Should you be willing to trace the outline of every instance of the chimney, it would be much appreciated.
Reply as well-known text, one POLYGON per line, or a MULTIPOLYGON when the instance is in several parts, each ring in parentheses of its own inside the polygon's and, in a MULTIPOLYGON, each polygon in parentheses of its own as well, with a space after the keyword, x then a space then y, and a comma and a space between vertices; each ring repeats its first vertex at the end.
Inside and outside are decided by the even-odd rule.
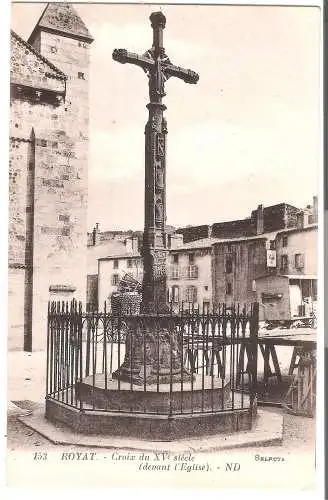
POLYGON ((132 251, 132 238, 127 238, 124 240, 124 244, 125 246, 126 252, 131 253, 132 251))
POLYGON ((96 225, 93 230, 92 235, 92 242, 93 246, 96 246, 99 242, 99 233, 100 235, 99 228, 99 223, 96 223, 96 225))
POLYGON ((130 253, 139 251, 138 250, 138 237, 136 236, 132 236, 125 239, 124 242, 126 249, 126 251, 130 253))
POLYGON ((317 196, 313 196, 313 212, 312 221, 313 223, 317 223, 318 221, 318 198, 317 196))
POLYGON ((132 248, 133 252, 138 252, 138 238, 137 236, 133 236, 132 241, 132 248))
POLYGON ((264 213, 263 206, 264 205, 260 204, 257 209, 256 212, 256 234, 258 235, 263 234, 264 230, 264 213))
POLYGON ((174 233, 169 236, 171 236, 170 241, 171 239, 169 249, 173 249, 171 250, 181 247, 183 244, 183 235, 179 233, 174 233))
POLYGON ((305 224, 305 215, 303 211, 302 211, 298 213, 296 217, 297 217, 297 228, 299 229, 303 229, 305 224))

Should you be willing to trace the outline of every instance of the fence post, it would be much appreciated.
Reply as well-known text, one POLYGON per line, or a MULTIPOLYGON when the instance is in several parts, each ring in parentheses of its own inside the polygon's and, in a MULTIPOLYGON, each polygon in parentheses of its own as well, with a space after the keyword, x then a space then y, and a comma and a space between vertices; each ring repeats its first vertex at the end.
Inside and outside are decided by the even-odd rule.
POLYGON ((250 400, 250 405, 252 409, 256 409, 257 397, 257 366, 258 344, 259 318, 259 302, 255 302, 252 307, 250 327, 250 336, 252 357, 251 372, 251 377, 250 400))
POLYGON ((90 358, 91 344, 90 317, 91 313, 87 313, 85 321, 86 321, 86 331, 87 329, 86 336, 86 352, 85 371, 85 377, 88 377, 90 373, 90 358))
MULTIPOLYGON (((80 378, 79 376, 80 387, 81 387, 83 380, 83 340, 82 336, 83 324, 83 315, 82 304, 83 303, 79 302, 78 313, 78 348, 79 366, 79 370, 80 378)), ((83 408, 83 399, 84 398, 80 397, 80 410, 84 409, 83 408)))
POLYGON ((50 355, 49 351, 50 341, 50 324, 51 318, 50 320, 51 307, 51 303, 52 302, 48 301, 48 306, 47 325, 47 351, 46 366, 46 398, 47 398, 50 391, 49 390, 49 371, 50 355))

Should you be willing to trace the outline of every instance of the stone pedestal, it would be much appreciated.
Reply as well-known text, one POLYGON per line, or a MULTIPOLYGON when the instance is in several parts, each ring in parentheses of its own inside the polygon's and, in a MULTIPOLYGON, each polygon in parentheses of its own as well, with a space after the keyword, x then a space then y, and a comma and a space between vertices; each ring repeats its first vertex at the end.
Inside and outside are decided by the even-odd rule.
POLYGON ((181 340, 177 332, 163 328, 155 333, 150 326, 142 328, 142 320, 140 326, 135 330, 128 333, 126 338, 125 347, 125 358, 123 363, 118 370, 112 374, 112 378, 135 385, 166 384, 191 381, 192 375, 183 367, 181 340))
POLYGON ((148 414, 152 413, 166 415, 171 413, 175 414, 214 411, 222 411, 222 409, 229 409, 231 398, 230 382, 209 376, 195 375, 192 382, 174 383, 162 383, 159 387, 156 383, 147 385, 146 390, 141 385, 134 385, 127 382, 118 383, 118 381, 110 378, 106 381, 104 374, 96 374, 94 381, 92 376, 87 377, 81 382, 76 385, 76 397, 83 402, 83 406, 88 405, 93 405, 98 409, 104 409, 108 411, 134 412, 148 414))

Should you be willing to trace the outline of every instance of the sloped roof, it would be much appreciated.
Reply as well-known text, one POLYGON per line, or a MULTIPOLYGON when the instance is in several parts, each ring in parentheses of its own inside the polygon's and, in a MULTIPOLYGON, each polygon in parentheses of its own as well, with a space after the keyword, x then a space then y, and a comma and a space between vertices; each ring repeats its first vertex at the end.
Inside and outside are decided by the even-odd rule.
POLYGON ((202 238, 202 239, 191 241, 171 250, 172 252, 188 250, 189 249, 194 249, 209 248, 216 242, 222 240, 215 238, 202 238))
POLYGON ((137 258, 142 258, 141 254, 138 252, 130 252, 122 253, 123 252, 116 254, 107 256, 105 257, 101 257, 97 260, 113 260, 118 259, 137 258))
MULTIPOLYGON (((134 256, 131 252, 127 252, 124 242, 119 241, 115 240, 104 240, 99 242, 96 246, 87 246, 87 264, 88 274, 96 274, 98 269, 98 259, 110 259, 113 255, 115 258, 124 257, 126 258, 134 256)), ((136 257, 140 254, 136 253, 136 257)))
POLYGON ((33 40, 37 32, 41 30, 45 31, 56 32, 67 36, 84 40, 91 42, 93 41, 91 34, 71 3, 55 3, 48 3, 42 14, 31 35, 29 41, 33 40))
POLYGON ((66 75, 47 59, 38 52, 28 43, 13 31, 11 31, 11 50, 10 73, 10 79, 12 84, 25 85, 32 87, 63 92, 65 91, 65 85, 64 80, 67 79, 66 75))
POLYGON ((48 66, 49 71, 52 70, 52 72, 59 78, 57 79, 66 80, 67 76, 48 59, 42 55, 32 46, 22 38, 15 32, 11 29, 11 37, 27 49, 36 56, 36 58, 43 62, 44 63, 48 66))

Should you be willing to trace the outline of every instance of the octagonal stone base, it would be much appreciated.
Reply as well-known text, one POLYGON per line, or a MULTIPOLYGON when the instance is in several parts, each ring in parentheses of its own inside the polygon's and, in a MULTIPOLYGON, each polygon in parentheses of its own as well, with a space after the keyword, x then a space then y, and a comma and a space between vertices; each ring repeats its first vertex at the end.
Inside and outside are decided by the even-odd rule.
POLYGON ((240 431, 250 430, 256 419, 256 411, 248 409, 213 413, 204 413, 184 414, 168 416, 149 414, 118 413, 99 411, 82 411, 55 400, 46 399, 46 418, 54 424, 58 423, 67 425, 73 431, 86 435, 96 435, 130 437, 152 441, 172 441, 187 438, 207 436, 224 433, 229 434, 240 431))
MULTIPOLYGON (((57 400, 50 397, 46 398, 46 418, 52 422, 65 424, 74 431, 82 434, 130 437, 153 441, 170 441, 186 438, 206 436, 222 433, 230 434, 235 432, 250 430, 256 418, 256 405, 251 410, 249 396, 236 393, 232 396, 229 382, 224 383, 219 379, 214 380, 210 377, 197 376, 191 389, 191 383, 183 383, 183 391, 181 395, 181 384, 172 384, 171 394, 169 384, 159 385, 158 391, 156 385, 148 385, 146 392, 142 386, 133 385, 131 390, 130 384, 121 382, 119 391, 117 380, 108 380, 106 390, 104 376, 98 374, 95 379, 95 386, 92 385, 92 378, 88 377, 75 387, 75 396, 81 405, 81 409, 65 404, 65 397, 59 394, 57 400)), ((69 402, 71 395, 64 393, 69 402)))
POLYGON ((97 409, 104 409, 112 411, 152 413, 168 415, 170 413, 187 413, 223 410, 229 407, 230 397, 230 382, 208 376, 195 375, 193 382, 173 383, 170 390, 170 384, 147 384, 146 387, 126 382, 119 382, 115 379, 108 379, 105 385, 105 374, 96 374, 94 381, 92 376, 88 377, 81 383, 76 384, 76 395, 78 400, 97 409))

